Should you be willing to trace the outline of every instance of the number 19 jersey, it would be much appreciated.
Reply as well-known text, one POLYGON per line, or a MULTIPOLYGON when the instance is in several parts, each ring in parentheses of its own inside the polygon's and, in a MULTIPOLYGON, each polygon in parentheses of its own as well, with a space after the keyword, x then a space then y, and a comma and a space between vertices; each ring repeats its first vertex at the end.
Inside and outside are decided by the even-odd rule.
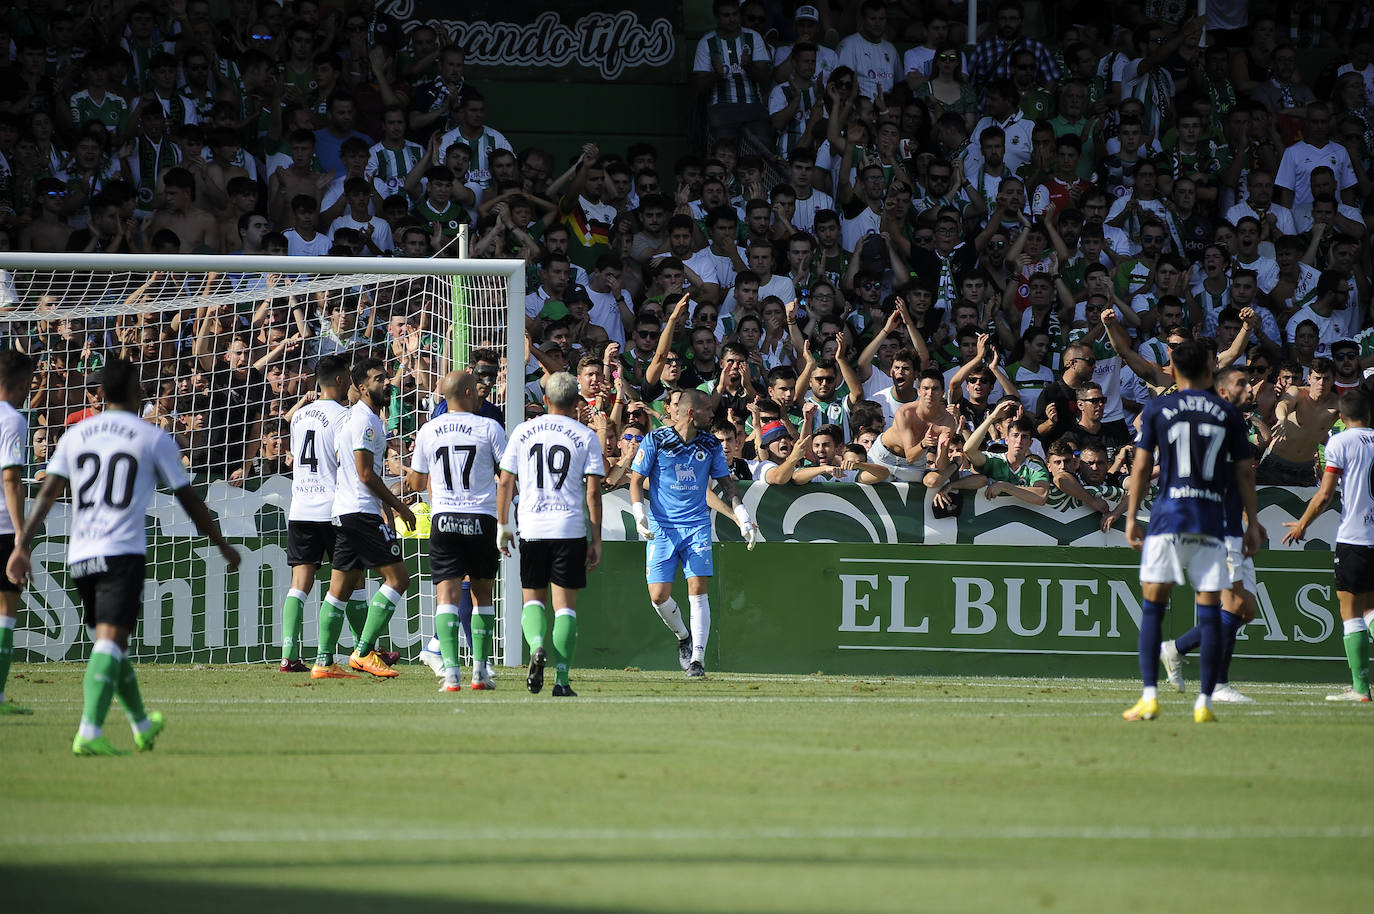
POLYGON ((429 474, 432 514, 448 513, 496 515, 496 490, 495 473, 506 446, 504 430, 492 419, 469 413, 447 412, 425 423, 417 433, 411 468, 417 473, 429 474))
POLYGON ((334 400, 318 400, 305 408, 297 411, 290 422, 290 452, 292 456, 292 496, 288 520, 328 522, 332 521, 338 461, 335 443, 336 433, 348 416, 349 408, 334 400))
POLYGON ((159 480, 172 492, 191 484, 178 447, 169 433, 124 410, 109 410, 78 422, 60 439, 48 466, 48 473, 65 478, 70 484, 73 512, 67 558, 69 566, 90 558, 146 554, 147 508, 159 480))
POLYGON ((1242 418, 1236 408, 1211 391, 1181 390, 1149 401, 1142 410, 1137 446, 1152 451, 1158 449, 1159 496, 1150 508, 1148 534, 1198 534, 1224 539, 1225 533, 1227 493, 1236 485, 1235 464, 1249 458, 1251 453, 1242 418))
POLYGON ((522 423, 513 431, 500 463, 502 470, 516 475, 519 482, 518 526, 521 538, 533 540, 581 538, 587 534, 584 509, 585 489, 583 481, 586 475, 605 476, 600 441, 592 430, 568 416, 546 415, 522 423))

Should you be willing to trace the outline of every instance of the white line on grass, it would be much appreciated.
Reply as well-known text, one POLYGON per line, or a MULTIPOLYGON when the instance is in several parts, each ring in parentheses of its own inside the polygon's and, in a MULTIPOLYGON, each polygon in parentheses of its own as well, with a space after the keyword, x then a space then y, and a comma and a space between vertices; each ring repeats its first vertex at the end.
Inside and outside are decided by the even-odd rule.
MULTIPOLYGON (((890 696, 723 696, 716 695, 604 696, 585 691, 577 702, 558 704, 568 708, 612 704, 630 705, 641 704, 870 704, 947 705, 1011 705, 1019 707, 1035 707, 1051 705, 1100 706, 1114 701, 1110 696, 1073 698, 956 696, 938 697, 890 696)), ((492 706, 513 707, 537 707, 541 700, 527 698, 522 694, 516 693, 507 697, 488 696, 471 700, 457 699, 450 701, 417 696, 386 698, 233 698, 211 699, 167 698, 152 703, 162 706, 202 707, 232 709, 237 707, 250 708, 271 705, 311 706, 316 707, 367 705, 450 706, 463 710, 492 706)), ((52 698, 27 699, 26 704, 38 705, 77 706, 83 704, 80 697, 52 698)), ((1334 704, 1315 700, 1307 702, 1290 700, 1284 702, 1284 709, 1304 707, 1343 710, 1334 704)))
MULTIPOLYGON (((1374 837, 1374 824, 1322 826, 1298 825, 1249 825, 1206 827, 1182 826, 1047 825, 992 827, 905 826, 708 828, 659 828, 613 827, 564 830, 558 834, 562 842, 800 841, 949 840, 1000 841, 1054 840, 1137 841, 1334 840, 1368 839, 1374 837)), ((122 844, 127 845, 270 845, 303 842, 359 842, 392 844, 418 842, 525 843, 547 839, 546 828, 393 828, 380 835, 351 833, 333 827, 314 829, 273 829, 118 831, 52 835, 11 833, 0 834, 0 847, 122 844)))

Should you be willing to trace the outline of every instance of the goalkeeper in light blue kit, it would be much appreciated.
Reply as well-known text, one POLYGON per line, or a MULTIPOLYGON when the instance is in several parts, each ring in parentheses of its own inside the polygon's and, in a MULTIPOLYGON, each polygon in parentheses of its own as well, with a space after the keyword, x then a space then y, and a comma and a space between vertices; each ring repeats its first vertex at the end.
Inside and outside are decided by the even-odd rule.
POLYGON ((646 570, 649 595, 656 611, 679 641, 679 659, 688 679, 705 677, 704 658, 710 630, 709 579, 713 574, 712 531, 708 495, 712 479, 719 485, 750 550, 757 539, 757 529, 747 509, 742 504, 721 445, 710 429, 713 415, 707 394, 698 390, 684 390, 675 405, 672 422, 647 435, 634 459, 630 481, 631 505, 639 534, 647 541, 646 570), (686 575, 690 610, 690 631, 671 593, 679 566, 686 575), (649 508, 644 507, 645 482, 649 485, 649 508))

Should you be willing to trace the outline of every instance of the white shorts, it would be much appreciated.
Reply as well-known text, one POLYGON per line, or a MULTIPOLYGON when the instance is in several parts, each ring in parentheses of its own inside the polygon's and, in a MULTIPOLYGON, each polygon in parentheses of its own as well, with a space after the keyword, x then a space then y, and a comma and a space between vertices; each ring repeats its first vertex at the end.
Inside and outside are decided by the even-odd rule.
POLYGON ((1220 592, 1231 589, 1233 580, 1228 563, 1228 554, 1225 544, 1220 540, 1209 536, 1193 534, 1159 534, 1145 536, 1141 561, 1140 579, 1142 583, 1172 583, 1178 585, 1190 584, 1196 592, 1220 592))
POLYGON ((1229 536, 1225 538, 1228 566, 1233 584, 1238 583, 1248 592, 1252 594, 1257 594, 1257 579, 1253 559, 1244 555, 1242 537, 1229 536))
POLYGON ((883 444, 881 435, 878 435, 868 453, 868 461, 884 466, 890 470, 892 480, 906 482, 922 482, 927 469, 924 451, 919 461, 914 463, 896 455, 883 444))

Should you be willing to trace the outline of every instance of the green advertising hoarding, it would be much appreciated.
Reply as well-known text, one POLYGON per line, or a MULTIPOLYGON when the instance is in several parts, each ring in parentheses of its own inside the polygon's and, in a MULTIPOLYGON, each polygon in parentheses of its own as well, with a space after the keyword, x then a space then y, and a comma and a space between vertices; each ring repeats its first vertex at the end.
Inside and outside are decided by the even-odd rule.
MULTIPOLYGON (((765 542, 747 552, 731 520, 717 518, 716 575, 712 580, 713 634, 707 665, 716 670, 904 674, 932 672, 1120 676, 1132 670, 1139 608, 1137 554, 1126 548, 1120 529, 1101 531, 1099 516, 1059 496, 1042 508, 1000 498, 969 497, 957 518, 934 518, 922 487, 833 484, 806 486, 743 485, 743 497, 759 521, 765 542)), ((150 559, 142 619, 131 643, 136 659, 210 663, 272 660, 281 634, 280 603, 289 581, 284 532, 290 480, 276 476, 252 491, 216 482, 202 489, 208 504, 245 555, 241 569, 230 573, 211 544, 197 537, 170 497, 160 495, 149 515, 150 559)), ((1265 487, 1259 496, 1270 547, 1259 555, 1259 619, 1245 630, 1237 650, 1237 678, 1340 678, 1343 663, 1329 549, 1338 518, 1331 511, 1317 520, 1307 549, 1280 548, 1283 522, 1299 515, 1310 492, 1265 487)), ((606 496, 605 557, 579 602, 581 667, 670 669, 676 666, 675 644, 647 601, 643 543, 636 542, 627 499, 619 490, 606 496)), ((91 646, 63 562, 69 514, 58 505, 35 552, 35 583, 26 591, 16 636, 17 660, 82 660, 91 646)), ((434 601, 420 539, 403 540, 415 585, 387 633, 393 647, 413 658, 431 631, 434 601)), ((1176 634, 1192 623, 1184 590, 1167 623, 1176 634)), ((304 644, 314 646, 318 590, 307 608, 304 644)))

